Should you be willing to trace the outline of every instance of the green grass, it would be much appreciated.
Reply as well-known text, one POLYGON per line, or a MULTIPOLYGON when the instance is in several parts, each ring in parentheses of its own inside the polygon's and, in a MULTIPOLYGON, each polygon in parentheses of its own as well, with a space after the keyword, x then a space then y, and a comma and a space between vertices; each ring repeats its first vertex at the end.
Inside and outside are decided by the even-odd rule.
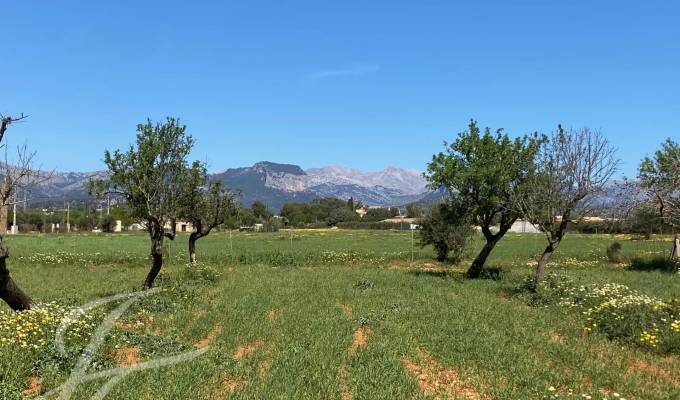
MULTIPOLYGON (((198 242, 198 258, 205 265, 197 270, 186 268, 186 236, 181 236, 166 248, 170 256, 158 283, 169 291, 145 299, 127 312, 121 320, 145 323, 134 328, 116 327, 98 357, 101 369, 114 366, 115 345, 138 348, 140 357, 146 360, 190 350, 212 331, 211 351, 197 359, 178 365, 132 374, 117 385, 107 398, 116 399, 341 399, 347 390, 353 399, 415 399, 428 398, 404 366, 404 358, 425 366, 417 350, 422 349, 443 369, 454 371, 461 385, 491 399, 542 399, 552 385, 565 398, 569 390, 602 398, 600 391, 616 392, 628 399, 680 399, 680 359, 676 356, 664 356, 614 343, 596 334, 585 334, 580 316, 555 307, 528 307, 521 299, 507 294, 532 272, 528 263, 537 257, 545 243, 542 235, 507 235, 489 259, 489 266, 502 268, 502 280, 463 280, 464 263, 444 270, 433 261, 431 249, 415 248, 412 265, 410 232, 328 231, 294 231, 291 248, 290 233, 260 234, 233 234, 231 252, 228 233, 213 234, 198 242), (353 334, 361 327, 367 334, 366 344, 352 351, 353 334), (251 344, 253 352, 238 360, 233 353, 245 344, 251 344)), ((12 257, 8 262, 14 278, 38 301, 56 300, 73 307, 106 295, 139 289, 148 268, 149 239, 141 234, 20 236, 6 238, 12 257), (53 259, 39 254, 57 254, 53 259)), ((561 270, 585 282, 616 282, 660 298, 679 298, 680 275, 656 270, 638 271, 607 264, 605 250, 615 240, 622 242, 622 260, 663 255, 671 248, 667 237, 635 242, 624 237, 569 234, 549 268, 561 270)), ((32 352, 5 347, 0 354, 0 375, 6 392, 25 389, 31 376, 41 377, 44 390, 58 386, 67 378, 79 349, 75 349, 71 358, 62 359, 49 347, 32 352)), ((74 398, 89 398, 104 382, 82 385, 74 398)))

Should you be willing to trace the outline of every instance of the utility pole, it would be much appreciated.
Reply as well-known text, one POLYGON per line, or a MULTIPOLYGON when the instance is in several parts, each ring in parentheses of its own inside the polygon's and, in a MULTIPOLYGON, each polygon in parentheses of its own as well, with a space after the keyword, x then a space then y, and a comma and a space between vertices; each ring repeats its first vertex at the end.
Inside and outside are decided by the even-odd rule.
POLYGON ((70 233, 70 201, 67 201, 67 212, 66 225, 67 233, 70 233))
POLYGON ((107 215, 110 215, 110 196, 107 195, 107 215))
POLYGON ((11 234, 16 234, 18 231, 17 226, 16 215, 17 209, 16 204, 17 206, 16 198, 16 194, 15 197, 15 201, 13 207, 13 223, 11 229, 11 234))
POLYGON ((26 200, 20 201, 22 200, 17 200, 17 193, 14 194, 14 199, 13 203, 11 203, 13 206, 13 223, 10 232, 12 234, 18 234, 17 217, 16 215, 17 211, 17 204, 23 202, 25 208, 26 202, 26 200))
POLYGON ((414 230, 412 226, 411 227, 411 264, 413 264, 414 260, 414 230))

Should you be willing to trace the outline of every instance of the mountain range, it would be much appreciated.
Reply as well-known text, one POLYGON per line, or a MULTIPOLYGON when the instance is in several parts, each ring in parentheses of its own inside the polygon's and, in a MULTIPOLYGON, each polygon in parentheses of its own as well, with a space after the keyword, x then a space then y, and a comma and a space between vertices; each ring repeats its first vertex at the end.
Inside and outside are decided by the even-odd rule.
MULTIPOLYGON (((316 199, 327 197, 361 200, 364 204, 374 206, 398 206, 425 200, 437 195, 428 190, 422 173, 416 170, 391 166, 379 171, 365 171, 337 166, 329 166, 304 170, 296 165, 261 161, 249 167, 233 168, 211 174, 211 178, 223 181, 226 187, 237 192, 241 203, 245 206, 250 206, 256 200, 264 202, 270 209, 277 211, 287 202, 310 202, 316 199)), ((53 172, 50 177, 32 189, 29 198, 29 206, 61 205, 65 199, 78 203, 92 201, 83 185, 93 176, 101 177, 106 175, 104 171, 93 172, 53 172)))

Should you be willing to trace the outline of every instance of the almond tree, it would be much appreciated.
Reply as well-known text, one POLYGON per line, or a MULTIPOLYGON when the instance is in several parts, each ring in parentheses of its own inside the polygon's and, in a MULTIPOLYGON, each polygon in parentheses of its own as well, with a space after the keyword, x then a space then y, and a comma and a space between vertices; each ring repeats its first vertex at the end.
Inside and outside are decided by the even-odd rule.
POLYGON ((224 223, 226 217, 236 214, 237 206, 233 194, 226 190, 221 181, 213 181, 209 180, 205 166, 199 162, 194 162, 191 168, 186 175, 183 186, 181 205, 181 218, 192 223, 194 230, 190 235, 188 245, 190 264, 196 264, 196 240, 209 235, 212 230, 224 223))
POLYGON ((535 288, 543 280, 547 264, 565 236, 569 224, 579 222, 593 210, 595 196, 603 191, 606 185, 617 170, 619 162, 615 157, 616 150, 600 132, 584 128, 577 130, 565 130, 559 125, 558 130, 541 146, 537 164, 537 172, 530 180, 530 184, 523 190, 515 192, 524 212, 530 221, 545 233, 548 243, 540 258, 535 272, 534 281, 535 288))
MULTIPOLYGON (((657 212, 665 223, 676 229, 680 228, 680 145, 668 138, 662 145, 661 149, 656 152, 653 158, 647 157, 641 163, 638 176, 642 190, 649 202, 655 204, 657 212)), ((680 239, 676 233, 671 257, 675 260, 680 260, 680 239)))
POLYGON ((192 137, 186 134, 186 126, 180 124, 178 119, 168 117, 164 123, 153 124, 150 120, 137 126, 136 146, 132 146, 125 152, 117 150, 112 153, 106 150, 104 160, 109 172, 109 180, 101 180, 91 183, 90 190, 101 195, 105 193, 121 195, 125 200, 132 217, 145 223, 150 237, 151 247, 152 266, 144 282, 144 288, 151 288, 163 265, 163 238, 174 239, 177 219, 181 211, 181 196, 187 173, 187 157, 194 143, 192 137), (170 223, 169 231, 165 226, 170 223))
MULTIPOLYGON (((10 203, 13 196, 19 188, 25 189, 36 181, 31 164, 34 153, 28 153, 25 146, 19 149, 18 159, 15 165, 10 165, 6 160, 2 173, 4 176, 4 180, 0 189, 0 207, 6 214, 6 209, 10 203)), ((2 234, 7 230, 5 225, 0 236, 0 298, 7 303, 9 307, 16 311, 21 311, 30 309, 33 303, 31 298, 14 282, 7 267, 6 263, 9 256, 9 252, 4 243, 2 234)), ((13 117, 0 115, 0 142, 1 144, 8 127, 12 124, 26 118, 23 114, 19 117, 13 117)), ((7 224, 5 219, 2 223, 7 224)), ((5 147, 4 143, 0 146, 5 147)))
POLYGON ((513 193, 526 185, 534 170, 534 160, 540 145, 544 139, 535 134, 512 140, 500 129, 493 135, 488 127, 481 133, 475 121, 471 120, 467 131, 460 133, 455 141, 450 144, 445 143, 446 150, 434 156, 428 165, 426 177, 432 190, 446 187, 454 203, 465 205, 471 216, 472 222, 480 227, 486 243, 472 263, 467 272, 468 277, 475 278, 480 276, 487 258, 495 246, 522 214, 513 193), (491 228, 498 223, 498 230, 494 232, 491 228))

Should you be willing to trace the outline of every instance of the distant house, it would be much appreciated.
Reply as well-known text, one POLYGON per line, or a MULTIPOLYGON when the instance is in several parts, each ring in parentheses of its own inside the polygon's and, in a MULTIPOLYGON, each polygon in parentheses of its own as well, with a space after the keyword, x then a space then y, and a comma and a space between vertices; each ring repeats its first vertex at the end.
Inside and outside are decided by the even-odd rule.
POLYGON ((365 208, 361 207, 362 208, 358 208, 354 211, 360 216, 358 217, 362 218, 366 215, 367 211, 365 208))
POLYGON ((541 231, 536 227, 528 221, 519 219, 514 222, 508 232, 521 233, 540 233, 541 231))
MULTIPOLYGON (((175 231, 178 232, 193 232, 194 228, 192 223, 187 221, 176 221, 175 224, 175 231)), ((171 222, 167 222, 164 228, 168 230, 172 228, 171 222)))
POLYGON ((404 216, 397 216, 397 217, 385 219, 379 222, 388 223, 400 223, 411 224, 415 224, 418 219, 416 218, 408 218, 404 216))
POLYGON ((251 226, 240 226, 239 228, 239 232, 259 232, 264 230, 264 225, 261 223, 257 223, 251 226))

